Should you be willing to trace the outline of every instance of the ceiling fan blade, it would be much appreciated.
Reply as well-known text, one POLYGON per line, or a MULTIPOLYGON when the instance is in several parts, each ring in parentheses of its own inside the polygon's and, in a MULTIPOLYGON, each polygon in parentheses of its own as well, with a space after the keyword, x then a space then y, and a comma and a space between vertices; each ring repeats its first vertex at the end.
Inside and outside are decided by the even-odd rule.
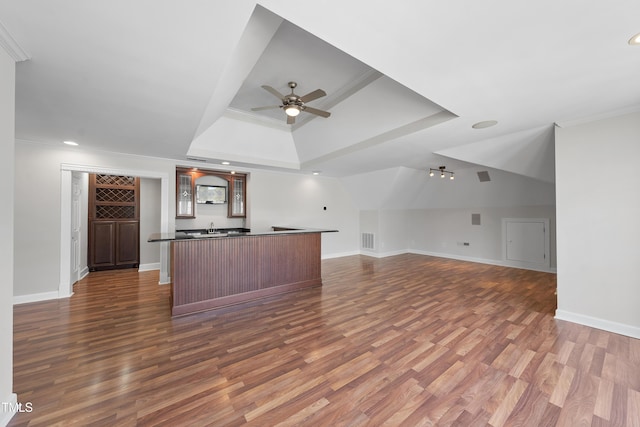
POLYGON ((321 89, 318 89, 305 95, 300 98, 300 100, 304 103, 317 99, 321 97, 326 96, 326 92, 321 89))
POLYGON ((267 106, 251 108, 252 111, 259 111, 263 110, 272 109, 280 108, 280 106, 276 105, 272 105, 274 106, 267 106))
POLYGON ((277 97, 278 99, 282 100, 284 97, 284 95, 280 94, 277 90, 270 86, 266 85, 262 85, 261 87, 265 90, 277 97))
POLYGON ((287 114, 287 124, 294 124, 295 122, 295 117, 293 116, 288 116, 287 114))
POLYGON ((322 117, 327 118, 331 115, 331 113, 326 111, 321 110, 311 107, 305 106, 303 111, 317 115, 322 117))

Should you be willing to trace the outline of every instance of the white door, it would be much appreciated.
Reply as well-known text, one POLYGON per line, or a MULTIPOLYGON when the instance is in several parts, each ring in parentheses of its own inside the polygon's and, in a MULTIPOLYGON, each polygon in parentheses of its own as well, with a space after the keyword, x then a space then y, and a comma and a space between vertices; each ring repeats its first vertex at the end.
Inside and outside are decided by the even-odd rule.
POLYGON ((549 266, 548 220, 544 219, 504 219, 503 223, 504 237, 505 241, 504 246, 505 260, 517 263, 515 264, 529 265, 531 264, 543 266, 549 266))
POLYGON ((72 284, 79 280, 80 274, 80 263, 81 250, 80 246, 81 242, 81 202, 82 192, 81 179, 77 174, 73 174, 72 179, 71 224, 71 262, 70 283, 72 284))

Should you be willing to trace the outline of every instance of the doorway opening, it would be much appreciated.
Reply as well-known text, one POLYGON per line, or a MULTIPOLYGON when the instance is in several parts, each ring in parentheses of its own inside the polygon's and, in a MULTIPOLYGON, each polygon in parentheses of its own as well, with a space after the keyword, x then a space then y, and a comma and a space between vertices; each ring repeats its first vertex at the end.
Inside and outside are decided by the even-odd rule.
MULTIPOLYGON (((58 298, 70 297, 73 293, 73 285, 78 277, 78 273, 73 273, 76 266, 79 248, 73 244, 75 207, 74 196, 74 173, 91 173, 113 175, 130 175, 145 178, 154 178, 160 180, 160 232, 167 233, 169 229, 169 174, 162 172, 128 169, 106 168, 84 165, 61 164, 61 236, 60 279, 58 293, 58 298)), ((160 284, 170 283, 169 260, 169 245, 165 243, 160 243, 160 284)))

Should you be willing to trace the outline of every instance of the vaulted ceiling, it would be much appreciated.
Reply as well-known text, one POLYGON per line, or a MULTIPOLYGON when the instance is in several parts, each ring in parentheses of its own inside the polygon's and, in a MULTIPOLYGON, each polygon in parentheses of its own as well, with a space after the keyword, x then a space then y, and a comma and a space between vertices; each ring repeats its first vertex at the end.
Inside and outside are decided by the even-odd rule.
POLYGON ((232 2, 154 0, 94 2, 34 0, 0 2, 0 39, 18 60, 16 78, 16 138, 54 145, 71 139, 88 148, 182 160, 197 159, 216 165, 225 160, 239 166, 306 172, 317 170, 331 176, 350 176, 390 168, 428 169, 445 163, 451 169, 481 166, 502 170, 553 183, 553 126, 640 109, 640 47, 627 43, 639 31, 640 2, 629 0, 614 1, 460 2, 406 1, 399 8, 388 2, 297 2, 236 0, 232 2), (251 108, 279 104, 279 100, 260 86, 269 85, 285 95, 292 80, 299 96, 320 88, 328 94, 307 104, 332 113, 327 119, 303 111, 293 125, 287 125, 284 112, 278 108, 256 111, 251 108), (475 130, 473 123, 495 120, 497 125, 475 130))

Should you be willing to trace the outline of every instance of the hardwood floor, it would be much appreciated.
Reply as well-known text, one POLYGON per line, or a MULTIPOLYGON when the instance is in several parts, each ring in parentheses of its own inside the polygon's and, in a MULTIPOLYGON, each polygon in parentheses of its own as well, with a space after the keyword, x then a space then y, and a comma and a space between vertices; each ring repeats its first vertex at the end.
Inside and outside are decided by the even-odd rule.
POLYGON ((76 285, 73 298, 15 306, 14 359, 14 388, 21 404, 31 403, 33 410, 16 414, 10 426, 151 426, 238 426, 426 426, 430 425, 475 426, 640 426, 640 341, 595 329, 555 320, 555 275, 409 254, 379 259, 357 256, 322 261, 324 287, 295 292, 236 307, 170 319, 169 286, 157 286, 158 272, 137 273, 134 269, 93 273, 76 285))

